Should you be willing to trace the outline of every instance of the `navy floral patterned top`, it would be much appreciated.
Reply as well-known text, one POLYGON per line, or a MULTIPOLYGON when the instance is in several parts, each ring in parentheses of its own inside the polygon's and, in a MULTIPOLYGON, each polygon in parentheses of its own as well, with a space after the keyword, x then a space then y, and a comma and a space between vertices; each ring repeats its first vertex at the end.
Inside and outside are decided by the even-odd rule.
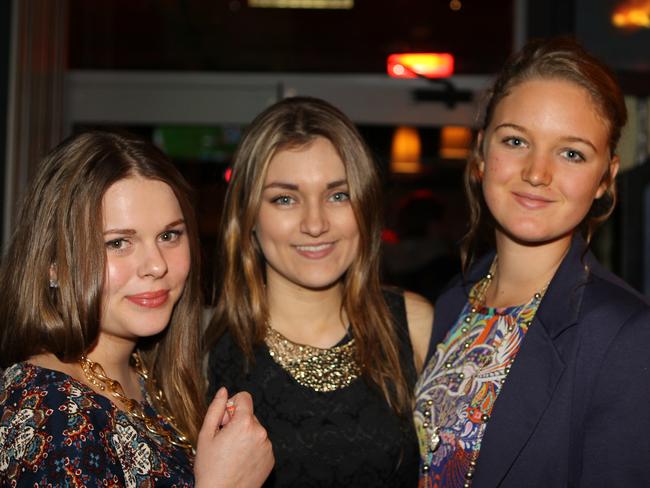
MULTIPOLYGON (((142 423, 117 408, 113 402, 66 374, 26 363, 18 363, 7 369, 0 378, 0 486, 47 486, 126 487, 193 487, 192 458, 186 451, 170 444, 163 438, 148 431, 142 423)), ((145 409, 148 415, 155 417, 155 411, 146 400, 145 409)), ((161 419, 165 428, 172 428, 161 419)))

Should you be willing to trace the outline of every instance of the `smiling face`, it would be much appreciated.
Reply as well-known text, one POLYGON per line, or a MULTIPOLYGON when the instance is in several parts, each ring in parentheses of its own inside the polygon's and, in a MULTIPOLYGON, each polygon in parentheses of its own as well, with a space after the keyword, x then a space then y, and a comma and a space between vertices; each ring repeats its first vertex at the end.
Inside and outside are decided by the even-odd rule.
POLYGON ((585 217, 595 198, 601 197, 613 180, 618 168, 618 160, 610 158, 609 128, 597 111, 589 94, 584 88, 568 81, 553 79, 536 79, 518 84, 496 106, 490 123, 482 137, 484 159, 478 164, 482 175, 482 188, 486 203, 497 224, 497 238, 504 237, 526 244, 537 244, 559 241, 568 244, 577 227, 585 217))
POLYGON ((321 289, 337 283, 354 260, 359 246, 359 231, 350 201, 345 166, 330 141, 318 136, 311 144, 293 149, 281 150, 270 160, 255 227, 255 233, 266 262, 267 285, 279 281, 310 289, 321 289))
POLYGON ((164 330, 169 322, 173 308, 181 295, 190 267, 190 250, 182 212, 178 201, 171 188, 165 183, 136 176, 120 180, 109 187, 102 199, 104 239, 106 246, 106 273, 102 299, 101 334, 132 341, 159 333, 164 330))

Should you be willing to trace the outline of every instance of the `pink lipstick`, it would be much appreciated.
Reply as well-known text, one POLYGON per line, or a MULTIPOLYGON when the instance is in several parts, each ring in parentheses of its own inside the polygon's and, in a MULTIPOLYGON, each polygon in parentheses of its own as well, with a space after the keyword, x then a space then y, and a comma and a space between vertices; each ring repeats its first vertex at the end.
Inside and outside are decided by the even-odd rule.
POLYGON ((169 290, 156 290, 158 291, 146 292, 134 295, 130 295, 126 297, 129 301, 137 305, 148 308, 156 308, 161 306, 165 304, 169 297, 169 290))

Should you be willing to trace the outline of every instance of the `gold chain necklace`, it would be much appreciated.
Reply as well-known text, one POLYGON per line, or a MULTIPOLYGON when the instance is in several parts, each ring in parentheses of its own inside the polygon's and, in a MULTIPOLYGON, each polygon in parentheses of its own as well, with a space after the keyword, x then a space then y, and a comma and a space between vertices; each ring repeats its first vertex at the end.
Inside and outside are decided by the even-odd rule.
MULTIPOLYGON (((119 382, 107 376, 102 366, 98 363, 91 360, 84 354, 79 361, 85 378, 102 392, 106 391, 124 405, 126 413, 132 417, 142 422, 148 431, 163 438, 170 444, 193 452, 193 447, 187 436, 176 426, 174 417, 168 411, 166 399, 163 392, 156 386, 155 379, 151 378, 155 392, 154 397, 157 401, 160 412, 157 419, 146 414, 141 403, 127 396, 119 382), (172 433, 161 425, 161 417, 174 429, 172 433)), ((134 367, 137 373, 146 382, 151 379, 142 361, 138 352, 134 352, 132 356, 134 367)))

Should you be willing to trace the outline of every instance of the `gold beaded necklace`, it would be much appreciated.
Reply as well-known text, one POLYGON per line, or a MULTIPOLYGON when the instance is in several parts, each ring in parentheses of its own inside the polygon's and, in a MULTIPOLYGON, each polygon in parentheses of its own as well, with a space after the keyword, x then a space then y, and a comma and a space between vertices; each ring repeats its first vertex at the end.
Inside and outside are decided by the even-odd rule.
POLYGON ((265 342, 272 359, 300 384, 319 392, 331 392, 348 386, 361 375, 361 369, 356 359, 356 344, 353 337, 344 344, 325 349, 307 345, 295 343, 274 329, 267 323, 265 342))
POLYGON ((150 380, 154 387, 154 395, 159 411, 158 418, 153 418, 146 414, 141 403, 127 396, 119 382, 107 376, 103 368, 100 364, 89 359, 85 354, 81 356, 79 363, 84 375, 88 382, 103 392, 106 391, 118 400, 125 408, 125 412, 132 417, 142 422, 149 432, 163 438, 171 444, 189 451, 193 453, 193 447, 187 436, 177 427, 174 417, 170 414, 164 394, 156 385, 155 379, 151 378, 137 351, 132 354, 133 365, 138 375, 146 382, 150 380), (173 428, 173 433, 164 428, 161 423, 162 418, 173 428))

